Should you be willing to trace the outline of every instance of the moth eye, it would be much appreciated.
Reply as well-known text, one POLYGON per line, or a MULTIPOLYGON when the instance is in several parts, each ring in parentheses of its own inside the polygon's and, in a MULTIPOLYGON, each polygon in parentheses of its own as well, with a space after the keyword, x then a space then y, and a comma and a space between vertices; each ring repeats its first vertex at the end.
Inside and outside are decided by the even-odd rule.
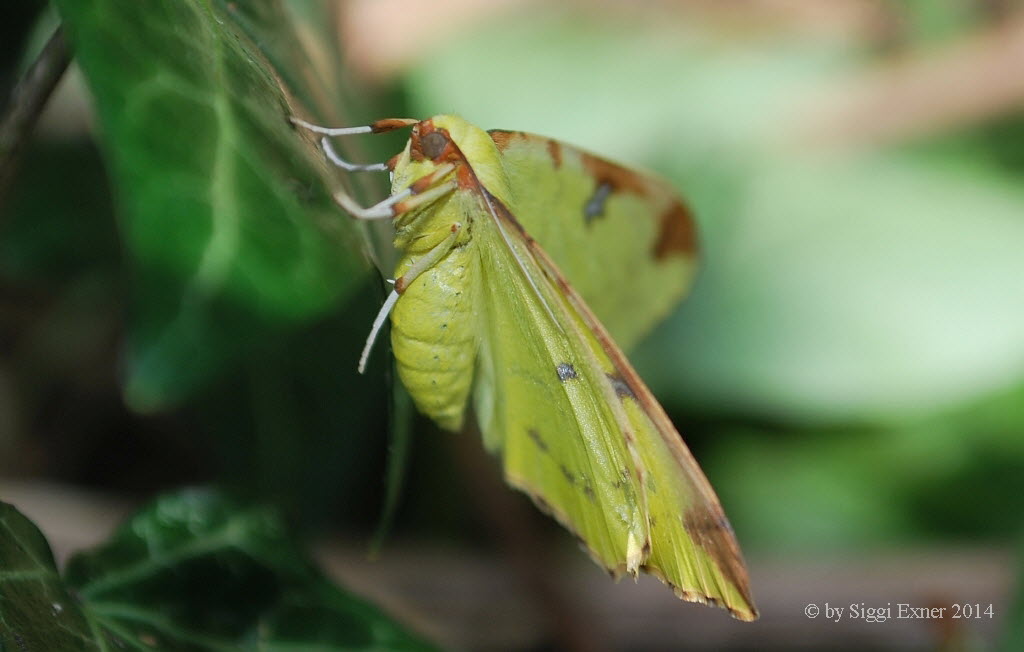
POLYGON ((433 131, 422 138, 420 142, 422 151, 425 156, 431 159, 435 159, 440 156, 450 142, 449 138, 444 134, 437 131, 433 131))

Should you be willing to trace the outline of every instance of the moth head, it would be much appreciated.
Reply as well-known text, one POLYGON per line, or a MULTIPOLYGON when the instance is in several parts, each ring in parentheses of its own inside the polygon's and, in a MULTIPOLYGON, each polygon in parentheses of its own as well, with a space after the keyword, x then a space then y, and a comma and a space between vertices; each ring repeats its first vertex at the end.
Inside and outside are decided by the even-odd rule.
POLYGON ((435 127, 432 120, 427 120, 415 125, 410 138, 410 156, 415 161, 428 160, 438 163, 449 160, 457 154, 451 137, 447 129, 435 127))

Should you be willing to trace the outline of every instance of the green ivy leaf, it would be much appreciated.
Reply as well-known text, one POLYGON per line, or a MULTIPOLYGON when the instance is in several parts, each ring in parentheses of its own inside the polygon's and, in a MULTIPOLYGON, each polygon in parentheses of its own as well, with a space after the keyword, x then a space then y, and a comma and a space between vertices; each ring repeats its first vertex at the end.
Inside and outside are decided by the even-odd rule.
POLYGON ((79 650, 98 649, 91 639, 89 624, 79 606, 68 593, 56 570, 52 553, 44 537, 34 525, 9 504, 0 503, 0 650, 79 650))
POLYGON ((0 504, 0 650, 298 650, 428 650, 434 648, 404 631, 374 607, 336 587, 316 571, 286 535, 285 526, 274 513, 263 508, 242 507, 214 492, 193 490, 163 497, 125 522, 104 545, 71 559, 63 582, 58 575, 48 545, 36 527, 9 504, 0 504))
POLYGON ((319 317, 348 299, 366 281, 367 264, 356 227, 332 204, 328 189, 334 184, 319 152, 290 126, 291 96, 310 98, 315 80, 278 73, 261 47, 283 65, 302 68, 301 45, 278 1, 258 3, 264 10, 238 15, 248 30, 236 26, 231 6, 205 0, 169 0, 141 3, 118 0, 58 0, 57 5, 95 102, 110 170, 121 210, 121 235, 133 276, 134 299, 125 396, 135 409, 156 409, 186 397, 261 339, 319 317), (267 15, 279 16, 275 29, 264 19, 267 15), (301 88, 284 89, 282 78, 301 88))

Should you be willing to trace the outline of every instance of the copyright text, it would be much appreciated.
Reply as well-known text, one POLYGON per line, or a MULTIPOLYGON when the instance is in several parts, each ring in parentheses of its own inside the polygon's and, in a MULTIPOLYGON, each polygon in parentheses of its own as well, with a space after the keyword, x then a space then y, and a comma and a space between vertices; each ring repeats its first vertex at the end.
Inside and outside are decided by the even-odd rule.
POLYGON ((943 606, 918 606, 908 603, 895 603, 888 602, 883 605, 869 605, 863 602, 839 605, 826 602, 820 605, 816 603, 807 604, 804 609, 805 616, 812 619, 821 618, 834 622, 845 620, 861 620, 871 623, 882 623, 892 620, 965 619, 990 619, 996 614, 992 603, 953 603, 943 606))

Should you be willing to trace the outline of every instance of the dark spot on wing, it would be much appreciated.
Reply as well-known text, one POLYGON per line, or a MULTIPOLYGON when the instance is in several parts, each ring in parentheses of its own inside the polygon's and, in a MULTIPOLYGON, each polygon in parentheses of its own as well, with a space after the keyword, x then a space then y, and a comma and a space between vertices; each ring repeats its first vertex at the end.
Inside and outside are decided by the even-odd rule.
POLYGON ((596 503, 596 496, 592 486, 589 480, 586 480, 583 489, 584 494, 591 503, 596 503))
POLYGON ((603 217, 606 203, 613 189, 609 183, 603 181, 596 186, 592 195, 585 204, 583 210, 584 222, 589 225, 597 218, 603 217))
POLYGON ((547 149, 549 154, 552 159, 553 164, 556 169, 560 168, 562 164, 562 154, 560 142, 552 139, 548 139, 547 144, 547 149))
POLYGON ((667 210, 662 213, 659 219, 659 232, 654 244, 653 254, 656 259, 661 260, 673 254, 686 255, 695 255, 697 250, 697 236, 695 224, 688 207, 677 201, 672 203, 667 210))
POLYGON ((572 365, 568 363, 559 363, 556 368, 556 372, 560 381, 565 382, 571 379, 576 379, 578 376, 576 371, 572 365))
POLYGON ((569 483, 571 485, 575 485, 576 481, 575 474, 567 467, 563 464, 560 464, 560 469, 563 475, 569 483))
POLYGON ((616 394, 620 399, 625 398, 630 398, 635 400, 636 396, 632 389, 620 375, 616 373, 617 374, 606 374, 616 394))
POLYGON ((530 428, 527 432, 528 436, 533 440, 540 450, 545 452, 549 451, 548 446, 541 436, 539 432, 535 429, 530 428))

